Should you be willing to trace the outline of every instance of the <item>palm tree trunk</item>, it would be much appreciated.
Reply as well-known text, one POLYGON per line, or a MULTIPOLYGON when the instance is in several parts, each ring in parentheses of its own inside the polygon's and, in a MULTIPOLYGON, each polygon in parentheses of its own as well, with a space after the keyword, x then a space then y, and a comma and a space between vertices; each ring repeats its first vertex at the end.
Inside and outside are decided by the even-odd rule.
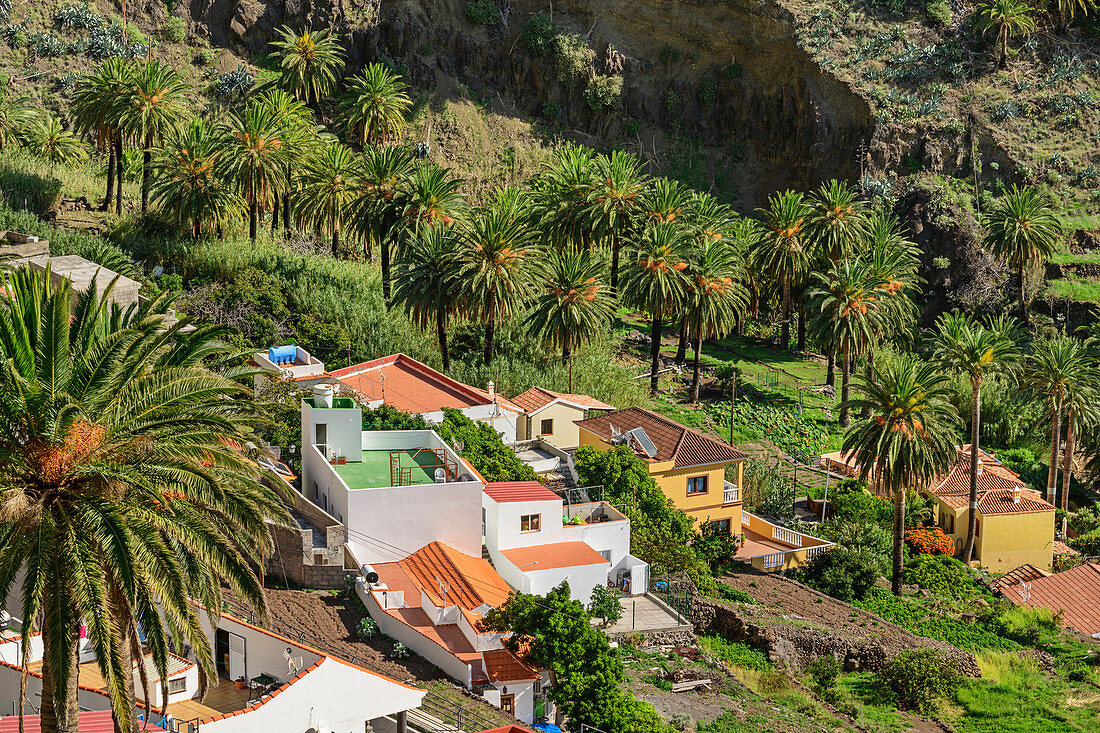
POLYGON ((695 321, 693 331, 693 336, 695 341, 694 346, 693 373, 691 397, 691 403, 698 403, 700 390, 700 362, 702 337, 701 318, 701 313, 696 313, 695 321))
POLYGON ((891 588, 894 595, 901 595, 903 564, 903 547, 906 494, 907 489, 903 482, 895 487, 894 506, 893 537, 891 588))
POLYGON ((650 393, 650 397, 656 397, 658 393, 658 373, 660 357, 661 341, 661 312, 660 308, 655 308, 652 316, 651 333, 651 360, 650 393))
POLYGON ((980 431, 980 402, 981 376, 972 378, 971 435, 971 449, 968 524, 966 540, 959 557, 963 563, 969 564, 972 557, 976 534, 977 524, 977 489, 980 431))
POLYGON ((1026 302, 1024 276, 1024 266, 1022 261, 1017 264, 1017 272, 1019 287, 1019 314, 1021 321, 1025 326, 1029 324, 1026 306, 1026 302))
POLYGON ((258 216, 258 203, 254 198, 249 205, 249 236, 251 241, 255 242, 257 238, 258 216))
MULTIPOLYGON (((869 356, 865 369, 865 377, 868 382, 872 380, 874 372, 873 360, 869 356)), ((866 419, 870 417, 870 407, 864 407, 861 412, 861 418, 866 419)))
POLYGON ((841 404, 839 416, 839 426, 846 429, 850 424, 850 409, 846 404, 849 398, 850 391, 851 359, 850 349, 844 348, 842 352, 841 377, 841 404))
POLYGON ((562 358, 568 369, 568 390, 571 394, 573 391, 573 365, 572 352, 567 342, 563 347, 563 351, 562 358))
POLYGON ((74 635, 66 654, 71 670, 64 690, 59 691, 55 687, 55 676, 50 665, 43 665, 42 670, 40 721, 42 733, 79 733, 78 672, 79 653, 78 642, 74 635))
POLYGON ((688 331, 689 316, 685 314, 681 321, 676 354, 674 359, 677 364, 683 364, 686 359, 686 350, 688 331))
POLYGON ((1075 408, 1071 407, 1067 412, 1066 437, 1063 464, 1061 507, 1063 511, 1063 517, 1061 530, 1064 538, 1066 531, 1067 519, 1065 515, 1068 510, 1068 503, 1073 467, 1072 463, 1075 446, 1075 408))
POLYGON ((1052 434, 1046 493, 1046 500, 1051 503, 1056 502, 1058 461, 1061 439, 1062 401, 1057 399, 1054 402, 1054 413, 1052 421, 1052 434))
POLYGON ((618 274, 620 251, 620 241, 617 233, 614 229, 612 232, 612 258, 611 263, 610 286, 613 292, 617 291, 618 279, 618 274))
POLYGON ((441 353, 442 367, 444 371, 449 371, 450 364, 447 341, 446 324, 446 313, 444 308, 438 308, 436 315, 436 325, 439 348, 441 353))
POLYGON ((803 353, 806 349, 806 327, 804 309, 800 301, 797 311, 797 350, 803 353))
POLYGON ((115 199, 116 215, 122 215, 123 184, 124 180, 124 152, 123 139, 121 133, 116 133, 115 142, 115 154, 117 174, 116 179, 116 194, 115 199))
POLYGON ((488 318, 486 325, 484 357, 486 365, 490 365, 492 361, 494 350, 495 322, 495 309, 490 308, 488 318))
POLYGON ((381 267, 382 285, 383 298, 385 307, 388 308, 391 302, 390 273, 390 259, 389 242, 385 239, 379 240, 379 247, 381 267))
POLYGON ((148 206, 150 181, 151 167, 152 135, 148 134, 145 139, 145 146, 143 152, 142 184, 141 189, 141 213, 146 213, 148 206))
POLYGON ((292 182, 292 172, 289 163, 286 172, 286 193, 284 193, 282 198, 283 208, 283 223, 285 231, 285 235, 288 240, 291 236, 291 219, 290 194, 292 182))
POLYGON ((826 386, 835 386, 836 357, 835 350, 830 349, 827 358, 827 367, 826 386))
POLYGON ((114 192, 116 167, 116 151, 113 140, 108 141, 108 153, 109 151, 107 174, 106 190, 104 202, 101 208, 102 211, 110 211, 114 192))
POLYGON ((278 193, 273 193, 273 206, 271 222, 271 233, 273 237, 278 232, 278 226, 280 203, 280 199, 278 193))
POLYGON ((782 322, 781 335, 781 348, 785 350, 789 349, 790 333, 791 297, 791 287, 790 276, 783 278, 782 322))
POLYGON ((331 247, 332 247, 332 255, 334 259, 339 258, 340 246, 340 229, 339 222, 333 221, 333 231, 331 247))

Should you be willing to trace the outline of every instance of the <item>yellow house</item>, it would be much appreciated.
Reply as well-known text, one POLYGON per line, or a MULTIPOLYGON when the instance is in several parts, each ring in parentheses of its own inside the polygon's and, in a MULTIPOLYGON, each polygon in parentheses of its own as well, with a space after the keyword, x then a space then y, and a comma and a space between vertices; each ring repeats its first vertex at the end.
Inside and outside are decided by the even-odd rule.
POLYGON ((588 418, 600 411, 612 412, 615 408, 586 395, 554 392, 540 387, 533 387, 510 401, 524 410, 517 423, 517 441, 540 438, 565 451, 579 447, 579 429, 575 422, 588 418))
MULTIPOLYGON (((979 451, 977 490, 977 528, 973 558, 993 572, 1006 572, 1027 564, 1048 570, 1053 563, 1055 507, 1041 498, 1039 493, 1028 488, 1018 475, 989 453, 979 451)), ((950 536, 959 550, 965 542, 968 527, 971 445, 957 446, 957 458, 947 473, 919 490, 921 494, 934 500, 934 522, 950 536)))
POLYGON ((727 444, 690 429, 649 410, 633 407, 575 422, 579 429, 579 446, 607 450, 618 444, 629 445, 646 464, 655 482, 677 507, 700 522, 713 521, 729 533, 740 534, 742 522, 742 503, 740 499, 745 453, 727 444), (736 481, 727 486, 725 480, 727 465, 736 465, 736 481))

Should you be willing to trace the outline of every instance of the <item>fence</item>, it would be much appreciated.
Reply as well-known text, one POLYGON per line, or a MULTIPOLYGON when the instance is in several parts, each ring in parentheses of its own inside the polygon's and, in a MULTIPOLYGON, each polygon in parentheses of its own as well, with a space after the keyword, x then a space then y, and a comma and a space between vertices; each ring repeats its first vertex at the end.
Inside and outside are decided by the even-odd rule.
MULTIPOLYGON (((377 672, 389 678, 390 673, 368 660, 336 649, 325 640, 296 626, 284 622, 273 616, 266 622, 261 622, 251 610, 231 601, 224 601, 226 611, 246 620, 253 625, 265 627, 283 636, 318 649, 328 654, 377 672)), ((453 733, 452 728, 463 729, 464 724, 476 729, 487 730, 496 727, 495 723, 469 709, 456 705, 437 693, 427 689, 420 708, 450 727, 446 728, 433 728, 422 720, 418 721, 418 727, 425 728, 427 733, 453 733)))
POLYGON ((698 593, 696 586, 686 573, 681 573, 674 575, 651 576, 649 592, 678 613, 686 624, 694 624, 694 598, 698 593))

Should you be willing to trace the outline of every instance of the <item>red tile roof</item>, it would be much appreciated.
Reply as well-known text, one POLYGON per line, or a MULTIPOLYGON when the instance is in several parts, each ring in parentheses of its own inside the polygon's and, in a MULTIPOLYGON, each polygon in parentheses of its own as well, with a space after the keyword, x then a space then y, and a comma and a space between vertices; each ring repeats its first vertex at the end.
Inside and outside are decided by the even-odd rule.
POLYGON ((538 671, 521 660, 509 650, 505 649, 484 651, 482 655, 488 679, 495 684, 502 683, 535 680, 541 677, 538 671))
POLYGON ((1100 566, 1089 563, 1061 572, 1027 581, 1028 588, 1021 582, 1002 589, 1002 593, 1014 604, 1032 607, 1044 607, 1056 612, 1063 612, 1062 624, 1088 635, 1100 633, 1100 566))
POLYGON ((656 456, 649 458, 638 444, 632 440, 631 445, 640 457, 649 461, 662 462, 673 460, 676 468, 735 462, 747 458, 747 454, 725 443, 709 437, 698 431, 691 429, 651 411, 636 407, 632 407, 574 422, 580 427, 594 434, 604 441, 611 443, 613 433, 612 426, 620 433, 641 427, 657 449, 656 456))
POLYGON ((1053 551, 1055 555, 1079 555, 1080 552, 1070 547, 1062 541, 1055 540, 1053 544, 1053 551))
POLYGON ((1002 589, 1019 583, 1032 581, 1039 578, 1049 576, 1050 572, 1036 566, 1025 563, 994 580, 991 584, 995 589, 1002 589))
POLYGON ((573 541, 545 544, 504 550, 501 554, 510 561, 522 572, 597 564, 610 562, 585 542, 573 541))
POLYGON ((613 411, 615 408, 586 395, 565 393, 559 393, 535 386, 511 400, 529 414, 537 412, 555 402, 560 401, 581 408, 613 411))
MULTIPOLYGON (((114 727, 112 713, 109 709, 104 711, 79 711, 78 726, 80 733, 113 733, 114 727)), ((19 720, 18 715, 0 717, 0 733, 19 733, 19 720)), ((41 718, 37 715, 25 715, 23 719, 25 733, 39 733, 41 729, 41 718)), ((153 724, 143 725, 142 730, 152 733, 164 733, 164 729, 153 724)))
POLYGON ((403 412, 415 414, 439 411, 444 408, 461 408, 496 403, 515 412, 523 410, 499 393, 491 396, 485 391, 457 381, 403 354, 396 354, 333 371, 330 375, 344 385, 354 390, 368 401, 384 400, 387 404, 403 412))
POLYGON ((487 561, 467 555, 439 542, 432 542, 397 563, 415 584, 439 606, 456 605, 468 610, 473 610, 483 605, 494 607, 501 605, 509 596, 511 589, 487 561))
POLYGON ((542 484, 536 481, 516 481, 512 482, 493 482, 486 484, 483 490, 485 494, 498 503, 522 502, 527 501, 560 501, 561 497, 542 484))
MULTIPOLYGON (((1054 507, 1019 479, 1018 475, 993 456, 979 449, 979 459, 982 463, 981 472, 977 478, 978 504, 979 512, 984 515, 1011 514, 1054 511, 1054 507), (1020 489, 1020 502, 1013 502, 1014 491, 1020 489)), ((934 494, 954 509, 968 506, 970 482, 970 444, 957 446, 957 457, 947 474, 937 479, 925 490, 934 494)))

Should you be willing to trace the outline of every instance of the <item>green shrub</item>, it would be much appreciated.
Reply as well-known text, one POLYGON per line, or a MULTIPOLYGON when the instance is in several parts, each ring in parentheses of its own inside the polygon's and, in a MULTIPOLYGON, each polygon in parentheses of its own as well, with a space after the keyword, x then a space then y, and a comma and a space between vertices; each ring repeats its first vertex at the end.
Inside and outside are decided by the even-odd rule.
POLYGON ((698 644, 706 652, 730 665, 751 669, 762 672, 774 670, 774 666, 760 650, 741 642, 731 642, 722 636, 711 634, 698 636, 698 644))
POLYGON ((544 13, 537 13, 530 18, 524 26, 519 37, 518 41, 531 55, 536 57, 547 56, 553 53, 555 49, 558 30, 551 20, 544 13))
POLYGON ((951 23, 951 8, 948 0, 927 0, 925 10, 928 17, 935 25, 945 26, 951 23))
POLYGON ((913 584, 942 595, 948 595, 961 598, 970 597, 980 592, 963 563, 951 556, 922 554, 915 556, 906 563, 904 577, 906 583, 913 584))
POLYGON ((554 40, 553 55, 556 77, 564 86, 571 86, 578 81, 588 77, 594 53, 583 36, 572 34, 557 34, 554 40))
POLYGON ((842 670, 839 660, 830 655, 824 655, 814 659, 806 666, 805 671, 818 691, 824 693, 833 692, 836 688, 838 679, 842 670))
POLYGON ((744 462, 742 499, 746 509, 752 512, 775 517, 793 517, 793 503, 797 493, 797 488, 791 476, 778 465, 770 465, 763 460, 749 459, 744 462))
POLYGON ((699 104, 703 107, 708 109, 714 105, 717 99, 717 85, 714 79, 706 78, 701 82, 698 94, 699 104))
POLYGON ((596 585, 593 589, 587 611, 591 617, 603 619, 604 626, 612 625, 622 618, 624 611, 622 604, 620 603, 618 591, 603 585, 596 585))
POLYGON ((169 16, 159 30, 160 37, 166 41, 177 43, 181 43, 186 39, 187 33, 187 24, 184 19, 176 16, 169 16))
POLYGON ((863 600, 879 576, 879 564, 866 554, 839 547, 820 554, 811 561, 804 572, 804 581, 809 585, 824 593, 844 601, 863 600))
POLYGON ((1057 633, 1060 626, 1060 618, 1048 608, 1033 608, 1004 604, 996 607, 983 618, 985 625, 999 635, 1027 646, 1034 646, 1040 643, 1046 636, 1057 633))
POLYGON ((494 0, 468 0, 465 7, 465 13, 467 18, 471 23, 476 24, 494 26, 499 24, 501 20, 501 14, 494 0))
POLYGON ((918 711, 923 714, 934 714, 940 700, 950 698, 961 684, 961 676, 948 659, 937 649, 907 649, 886 662, 875 675, 880 683, 894 692, 899 707, 918 711))
POLYGON ((725 600, 749 604, 755 604, 757 603, 753 597, 745 592, 720 582, 716 584, 719 597, 725 600))
POLYGON ((367 617, 361 619, 356 628, 357 637, 364 642, 375 636, 379 630, 378 624, 371 617, 367 617))
POLYGON ((584 92, 585 99, 591 109, 595 111, 604 111, 616 108, 620 105, 623 85, 623 77, 619 75, 608 76, 596 75, 588 83, 584 92))
POLYGON ((210 48, 205 48, 200 50, 195 54, 194 61, 195 64, 201 66, 209 66, 214 63, 217 57, 217 54, 215 50, 210 48))

